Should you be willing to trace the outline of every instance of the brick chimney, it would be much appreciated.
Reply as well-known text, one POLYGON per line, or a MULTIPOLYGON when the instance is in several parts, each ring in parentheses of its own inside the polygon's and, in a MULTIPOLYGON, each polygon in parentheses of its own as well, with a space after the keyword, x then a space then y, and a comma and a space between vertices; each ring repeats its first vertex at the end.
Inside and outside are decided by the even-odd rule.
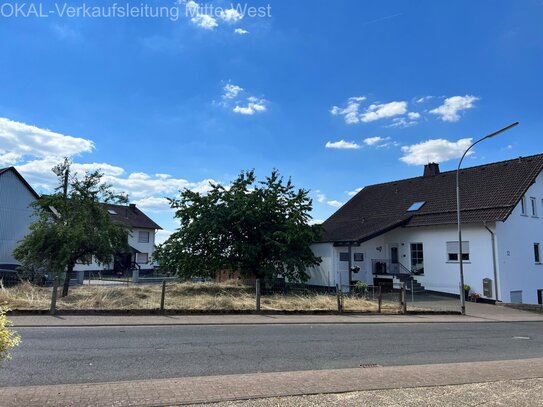
POLYGON ((439 175, 440 173, 439 164, 437 163, 429 163, 424 166, 424 171, 423 176, 425 177, 439 175))

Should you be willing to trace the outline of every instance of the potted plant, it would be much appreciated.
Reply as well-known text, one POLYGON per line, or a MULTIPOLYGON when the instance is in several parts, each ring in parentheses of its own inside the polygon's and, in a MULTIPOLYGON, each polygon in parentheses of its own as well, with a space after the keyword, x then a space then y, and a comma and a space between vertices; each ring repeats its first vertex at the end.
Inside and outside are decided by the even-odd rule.
POLYGON ((471 288, 468 284, 464 284, 463 288, 464 290, 464 296, 465 300, 467 300, 469 299, 469 295, 471 288))

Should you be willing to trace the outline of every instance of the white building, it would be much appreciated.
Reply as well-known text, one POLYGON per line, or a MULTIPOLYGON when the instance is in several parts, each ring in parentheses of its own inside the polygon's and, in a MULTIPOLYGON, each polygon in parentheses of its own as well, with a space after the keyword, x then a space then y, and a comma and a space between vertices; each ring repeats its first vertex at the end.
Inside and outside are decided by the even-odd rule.
POLYGON ((152 271, 154 266, 151 261, 155 246, 155 240, 156 232, 162 228, 141 211, 135 204, 123 205, 106 204, 107 210, 112 220, 123 223, 131 228, 128 237, 128 244, 130 247, 130 253, 117 255, 111 264, 99 265, 92 260, 89 264, 84 264, 81 262, 75 266, 74 271, 91 271, 96 272, 100 271, 123 272, 135 269, 139 270, 140 274, 152 271))
MULTIPOLYGON (((309 284, 330 286, 343 285, 360 280, 372 284, 413 280, 427 290, 452 294, 459 294, 459 271, 455 181, 456 171, 440 173, 438 164, 425 165, 424 176, 365 187, 323 224, 324 233, 320 242, 312 246, 314 253, 323 259, 321 265, 310 270, 309 284), (361 269, 354 273, 355 265, 361 269)), ((517 303, 543 304, 543 154, 464 169, 460 174, 463 239, 462 245, 465 281, 475 293, 488 300, 517 303)))
MULTIPOLYGON (((34 221, 33 209, 30 205, 40 197, 14 167, 4 168, 0 170, 0 269, 7 270, 14 270, 21 264, 13 258, 13 251, 28 232, 30 224, 34 221)), ((131 249, 131 253, 117 256, 111 264, 100 266, 92 261, 88 264, 80 264, 76 265, 75 271, 123 271, 136 268, 143 273, 151 271, 154 267, 150 262, 154 249, 156 232, 161 228, 133 204, 127 206, 107 204, 106 207, 112 219, 125 224, 131 228, 128 238, 128 243, 131 249)))
POLYGON ((8 167, 10 168, 0 169, 0 269, 9 270, 14 270, 19 264, 13 257, 13 252, 19 242, 29 231, 29 226, 34 221, 33 212, 33 208, 30 206, 39 196, 19 173, 14 167, 8 167))

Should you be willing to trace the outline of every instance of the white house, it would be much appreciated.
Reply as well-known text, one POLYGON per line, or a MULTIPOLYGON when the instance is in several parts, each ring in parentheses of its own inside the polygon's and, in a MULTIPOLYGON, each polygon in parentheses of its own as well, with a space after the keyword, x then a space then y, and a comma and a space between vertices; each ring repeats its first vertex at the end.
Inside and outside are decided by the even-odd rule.
POLYGON ((18 243, 29 231, 29 226, 34 220, 32 207, 30 206, 39 196, 13 166, 8 168, 0 169, 0 269, 9 270, 14 270, 19 264, 13 257, 13 251, 16 247, 18 243))
MULTIPOLYGON (((13 250, 29 231, 29 226, 34 220, 32 204, 39 196, 17 170, 13 166, 5 169, 0 169, 0 269, 7 270, 14 270, 20 265, 13 257, 13 250)), ((138 208, 134 204, 126 205, 117 205, 107 204, 106 209, 113 220, 124 223, 131 228, 128 238, 128 243, 131 249, 131 253, 117 256, 111 264, 100 266, 92 261, 88 264, 76 264, 75 271, 123 271, 136 268, 143 273, 153 270, 153 266, 150 262, 154 249, 156 231, 162 229, 138 208)))
MULTIPOLYGON (((424 176, 365 187, 328 219, 323 224, 324 232, 320 241, 312 246, 314 253, 322 258, 322 263, 309 271, 310 277, 308 284, 330 286, 343 285, 360 280, 372 284, 413 280, 427 290, 452 294, 459 294, 459 254, 456 213, 456 171, 440 173, 438 164, 432 163, 425 166, 424 176), (357 274, 355 266, 361 268, 357 274)), ((543 154, 462 169, 460 175, 463 234, 462 242, 465 283, 487 300, 517 303, 543 304, 543 154)))
POLYGON ((124 272, 128 270, 137 269, 144 274, 153 270, 153 265, 150 260, 154 252, 156 232, 162 228, 152 220, 139 209, 135 204, 123 205, 105 204, 107 210, 112 220, 120 222, 125 224, 131 228, 128 237, 128 243, 130 247, 130 253, 117 255, 111 264, 99 265, 92 258, 90 263, 86 264, 80 263, 75 266, 74 271, 92 271, 96 272, 101 271, 124 272))

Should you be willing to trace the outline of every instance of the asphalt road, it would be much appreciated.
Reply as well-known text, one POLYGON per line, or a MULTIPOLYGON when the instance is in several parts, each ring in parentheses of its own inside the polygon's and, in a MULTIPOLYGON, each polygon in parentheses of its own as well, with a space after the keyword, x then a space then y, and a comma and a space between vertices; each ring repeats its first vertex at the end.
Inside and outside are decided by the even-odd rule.
POLYGON ((12 352, 13 359, 0 365, 0 386, 15 386, 116 381, 127 380, 245 373, 357 367, 361 364, 398 365, 514 359, 543 357, 543 322, 509 322, 505 323, 464 323, 324 325, 197 326, 18 328, 23 341, 21 346, 12 352))

